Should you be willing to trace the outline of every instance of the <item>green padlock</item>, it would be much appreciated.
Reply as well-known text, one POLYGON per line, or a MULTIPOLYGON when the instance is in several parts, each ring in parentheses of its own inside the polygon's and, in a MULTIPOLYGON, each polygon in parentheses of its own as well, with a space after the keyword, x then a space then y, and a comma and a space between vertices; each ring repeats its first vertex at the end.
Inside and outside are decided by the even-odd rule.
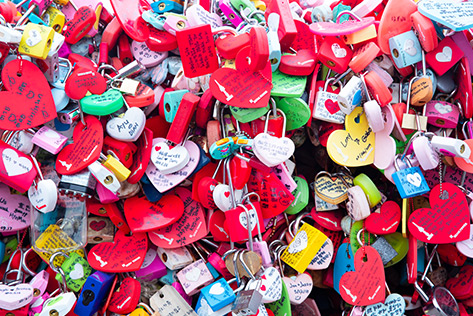
POLYGON ((16 237, 13 237, 6 242, 5 248, 5 252, 2 263, 8 261, 10 258, 13 252, 17 249, 18 243, 18 241, 16 237))
POLYGON ((80 101, 82 111, 87 114, 95 115, 100 116, 109 115, 117 111, 123 106, 124 102, 123 97, 120 91, 113 89, 111 89, 100 95, 92 95, 84 97, 80 101))
POLYGON ((294 76, 288 75, 283 73, 277 70, 273 72, 272 79, 273 87, 271 91, 271 96, 290 97, 296 98, 300 98, 304 92, 306 86, 307 76, 294 76))
POLYGON ((293 178, 297 185, 296 189, 291 193, 295 198, 293 202, 284 212, 291 215, 298 213, 306 207, 309 201, 309 188, 308 184, 306 180, 298 176, 294 176, 293 178))
POLYGON ((62 275, 64 275, 66 283, 67 288, 75 292, 80 291, 89 275, 92 273, 92 269, 87 260, 75 252, 71 252, 70 256, 62 252, 57 252, 52 255, 49 261, 51 266, 52 270, 56 272, 56 280, 62 283, 63 282, 62 275), (59 268, 53 264, 55 256, 62 256, 66 257, 66 259, 59 268))
POLYGON ((286 117, 286 131, 297 129, 304 126, 309 120, 311 115, 311 111, 309 107, 305 101, 299 98, 281 98, 277 103, 277 108, 281 109, 284 113, 286 117))
POLYGON ((263 116, 269 111, 270 107, 269 104, 268 106, 260 108, 242 108, 231 106, 229 106, 232 114, 235 118, 238 121, 242 123, 247 123, 257 119, 263 116))
POLYGON ((291 305, 288 292, 286 286, 284 282, 282 282, 282 294, 280 299, 279 300, 272 303, 266 304, 267 308, 271 310, 274 314, 276 316, 292 316, 291 305))
MULTIPOLYGON (((364 228, 364 221, 362 220, 360 221, 354 222, 351 227, 350 234, 350 243, 352 250, 354 254, 360 249, 362 245, 359 244, 357 237, 358 232, 362 229, 364 228)), ((370 245, 376 241, 376 237, 374 234, 370 234, 368 231, 364 231, 364 243, 366 244, 370 244, 370 245)), ((362 242, 363 241, 363 237, 361 237, 362 242)))

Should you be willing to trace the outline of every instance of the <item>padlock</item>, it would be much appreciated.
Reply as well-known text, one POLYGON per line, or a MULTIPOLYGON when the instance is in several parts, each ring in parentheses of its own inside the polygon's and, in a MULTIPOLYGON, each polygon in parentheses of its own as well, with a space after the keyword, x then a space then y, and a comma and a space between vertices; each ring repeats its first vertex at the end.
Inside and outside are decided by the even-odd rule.
POLYGON ((348 198, 346 206, 348 214, 354 221, 358 221, 362 220, 366 218, 371 214, 368 199, 365 193, 361 187, 356 185, 347 190, 348 198))
POLYGON ((15 132, 11 131, 9 132, 4 132, 2 136, 2 140, 6 142, 7 144, 20 151, 27 155, 30 154, 33 149, 34 145, 31 140, 33 136, 30 132, 26 131, 19 131, 15 132))
POLYGON ((457 105, 445 101, 435 100, 431 100, 425 105, 426 109, 426 115, 428 119, 428 123, 435 126, 443 128, 454 128, 457 126, 460 115, 459 109, 457 105))
POLYGON ((109 136, 105 136, 104 140, 103 151, 109 155, 109 154, 113 153, 117 158, 126 168, 131 168, 133 161, 133 156, 137 150, 137 146, 131 142, 122 142, 115 139, 109 136))
MULTIPOLYGON (((376 241, 372 243, 371 244, 372 247, 377 250, 382 260, 383 264, 384 265, 388 264, 392 259, 398 255, 397 251, 393 248, 383 236, 377 236, 376 241)), ((366 230, 362 229, 358 231, 357 236, 358 243, 361 245, 365 245, 364 244, 362 240, 362 233, 363 235, 365 231, 366 230)))
POLYGON ((439 136, 434 135, 430 141, 433 149, 439 153, 445 156, 456 157, 460 157, 466 159, 470 158, 471 151, 470 147, 462 140, 439 136))
POLYGON ((235 301, 236 295, 234 294, 245 288, 243 282, 238 289, 234 290, 228 285, 238 280, 234 278, 228 281, 220 277, 220 279, 208 285, 202 289, 196 309, 197 312, 200 316, 199 309, 200 305, 204 304, 208 304, 211 310, 216 312, 221 310, 227 306, 231 309, 231 304, 235 301), (205 303, 200 302, 202 299, 205 300, 205 303))
POLYGON ((362 188, 368 200, 369 204, 371 208, 375 207, 378 203, 382 202, 382 197, 381 193, 373 182, 366 174, 362 173, 361 173, 353 179, 353 184, 362 188))
POLYGON ((63 31, 62 30, 65 24, 65 15, 58 9, 52 6, 51 6, 46 9, 46 10, 42 16, 42 18, 48 26, 52 28, 54 31, 59 33, 63 31))
POLYGON ((45 294, 46 288, 48 284, 49 278, 49 274, 45 269, 37 274, 30 280, 29 284, 32 286, 33 290, 33 297, 32 304, 39 299, 45 294))
POLYGON ((427 17, 421 14, 420 12, 416 11, 410 15, 411 22, 413 27, 418 35, 419 40, 422 47, 424 51, 428 53, 433 50, 438 46, 438 42, 437 33, 434 25, 432 21, 427 17))
POLYGON ((58 54, 59 53, 50 51, 48 55, 44 60, 40 59, 36 59, 36 63, 41 70, 44 74, 49 83, 56 82, 59 78, 59 59, 58 54))
MULTIPOLYGON (((268 267, 272 265, 272 261, 267 243, 263 238, 261 233, 261 229, 260 225, 256 225, 258 232, 258 239, 255 241, 253 241, 253 237, 251 233, 248 234, 249 241, 246 243, 247 247, 250 251, 254 251, 259 254, 262 260, 262 264, 264 267, 268 267)), ((247 216, 247 222, 251 222, 251 218, 250 211, 245 205, 241 204, 240 206, 245 209, 245 212, 247 216)), ((254 204, 250 200, 249 205, 254 213, 256 210, 254 204)))
POLYGON ((87 238, 88 244, 97 244, 103 242, 113 242, 114 236, 114 226, 112 222, 109 218, 104 217, 92 216, 88 216, 87 221, 88 221, 87 238))
POLYGON ((200 291, 204 287, 210 284, 214 279, 212 275, 206 265, 203 259, 199 259, 186 267, 176 274, 184 289, 185 293, 189 295, 193 295, 200 291))
MULTIPOLYGON (((312 117, 316 119, 324 121, 338 124, 342 124, 345 119, 345 115, 340 108, 337 100, 338 96, 334 93, 327 92, 327 88, 330 82, 334 81, 336 78, 331 78, 325 81, 325 85, 323 91, 317 91, 316 98, 313 111, 312 112, 312 117)), ((340 81, 339 83, 340 88, 342 88, 340 81)), ((360 96, 360 103, 361 101, 361 94, 360 96)))
MULTIPOLYGON (((379 101, 379 94, 374 94, 377 100, 372 100, 370 96, 370 91, 369 91, 365 76, 361 75, 362 80, 366 95, 368 100, 363 105, 364 112, 368 121, 369 126, 374 133, 379 132, 383 130, 385 124, 383 115, 379 101)), ((384 84, 380 83, 382 87, 385 88, 384 84)), ((367 74, 374 74, 372 71, 367 74)), ((373 75, 370 77, 373 78, 373 75)), ((374 76, 377 77, 377 75, 374 76)))
POLYGON ((26 155, 0 140, 0 149, 2 152, 3 162, 3 166, 0 170, 0 180, 12 188, 22 193, 27 191, 32 184, 37 175, 37 169, 34 167, 30 157, 26 155))
POLYGON ((87 167, 89 171, 99 183, 100 183, 107 189, 114 193, 116 193, 120 187, 119 182, 115 174, 98 161, 95 161, 87 167))
POLYGON ((126 180, 130 176, 131 172, 131 171, 124 166, 118 158, 119 157, 115 156, 113 152, 110 152, 112 153, 106 156, 102 154, 101 153, 100 158, 104 167, 105 167, 112 172, 117 178, 119 182, 122 182, 126 180))
POLYGON ((353 54, 353 50, 337 37, 326 37, 322 44, 320 48, 318 57, 320 62, 321 62, 329 68, 338 73, 342 73, 346 71, 353 54))
POLYGON ((42 25, 32 24, 34 23, 28 23, 25 27, 18 49, 19 53, 27 55, 36 58, 42 59, 46 59, 51 48, 53 40, 54 34, 54 30, 50 27, 42 25))
MULTIPOLYGON (((434 169, 439 165, 440 159, 438 152, 434 150, 431 142, 430 138, 425 135, 415 134, 411 139, 412 143, 412 147, 416 158, 423 170, 429 170, 434 169)), ((457 142, 454 144, 460 146, 457 142)), ((465 145, 463 150, 466 150, 465 145)), ((453 149, 452 146, 448 148, 453 149)), ((457 151, 460 151, 459 147, 457 151)))
POLYGON ((313 7, 312 11, 311 16, 312 23, 321 22, 328 22, 333 20, 333 12, 331 8, 328 4, 324 3, 322 3, 317 6, 313 7))
POLYGON ((184 315, 191 316, 197 316, 197 314, 191 307, 182 297, 177 291, 176 289, 169 285, 165 285, 153 295, 150 299, 150 306, 160 315, 168 315, 173 314, 177 310, 184 315))
POLYGON ((426 61, 433 70, 440 76, 444 74, 458 62, 464 55, 463 51, 458 47, 451 37, 446 37, 441 41, 440 41, 437 47, 428 53, 427 53, 425 57, 426 61))
MULTIPOLYGON (((374 24, 372 24, 362 29, 349 34, 346 34, 342 36, 341 37, 345 44, 350 44, 350 45, 362 43, 377 37, 377 32, 376 28, 374 24)), ((342 16, 343 17, 350 16, 356 19, 358 19, 358 17, 351 13, 351 11, 346 12, 346 10, 343 15, 339 15, 337 18, 337 21, 340 21, 342 16)))
POLYGON ((419 167, 413 167, 409 159, 407 158, 402 159, 399 155, 395 157, 394 164, 397 171, 391 175, 402 199, 418 196, 426 193, 430 191, 430 189, 427 184, 423 175, 419 167), (405 169, 399 170, 398 160, 400 159, 402 160, 407 159, 406 161, 409 167, 405 169))
POLYGON ((384 107, 392 101, 392 95, 389 90, 387 86, 383 82, 380 77, 377 73, 373 71, 369 71, 368 73, 363 76, 368 90, 373 96, 379 104, 380 106, 384 107))
POLYGON ((97 271, 88 277, 77 300, 77 303, 74 308, 74 313, 78 315, 91 316, 97 312, 101 306, 103 299, 106 297, 110 290, 115 276, 114 274, 97 271))
POLYGON ((123 232, 125 234, 130 234, 131 230, 126 220, 122 210, 119 209, 116 203, 111 202, 102 206, 106 209, 106 213, 112 222, 118 229, 118 230, 123 232))
POLYGON ((76 296, 71 292, 66 292, 50 298, 45 301, 42 308, 41 313, 36 315, 43 316, 51 316, 55 315, 60 316, 64 316, 68 314, 72 309, 77 300, 76 296))
POLYGON ((410 91, 411 101, 411 105, 416 106, 422 106, 431 100, 434 92, 433 89, 433 82, 427 74, 425 64, 424 52, 422 50, 422 76, 418 77, 412 84, 410 91))
POLYGON ((227 268, 230 273, 235 276, 237 275, 241 277, 243 276, 250 277, 250 275, 243 266, 242 261, 245 262, 251 274, 256 274, 260 270, 261 266, 261 258, 256 252, 248 251, 244 251, 241 262, 238 258, 239 253, 236 249, 232 249, 227 252, 223 257, 227 268), (235 265, 237 269, 235 271, 235 265))
POLYGON ((56 279, 58 282, 62 282, 63 275, 65 278, 65 282, 68 288, 77 293, 82 287, 91 273, 92 273, 92 269, 88 263, 83 257, 78 254, 74 252, 69 256, 62 252, 57 252, 51 256, 49 260, 51 267, 56 274, 56 279), (56 256, 62 256, 66 257, 66 258, 60 267, 56 267, 53 262, 56 256))
POLYGON ((412 65, 422 60, 422 49, 418 39, 414 32, 411 30, 389 38, 389 44, 391 55, 395 63, 398 68, 404 68, 408 66, 412 65))
MULTIPOLYGON (((246 201, 246 205, 242 203, 237 205, 236 202, 231 204, 236 206, 225 212, 225 216, 227 223, 233 223, 228 226, 228 232, 231 240, 237 242, 245 240, 249 237, 249 231, 253 237, 257 234, 258 230, 261 231, 261 227, 263 219, 259 202, 254 202, 250 205, 246 201), (248 222, 247 215, 248 214, 250 222, 248 222)), ((232 194, 230 191, 230 197, 232 194)), ((233 196, 232 199, 233 202, 233 196)))
POLYGON ((41 147, 42 148, 55 155, 64 147, 68 139, 68 138, 59 133, 52 129, 46 126, 43 126, 35 133, 32 139, 32 143, 41 147))
POLYGON ((337 96, 337 100, 340 110, 348 116, 355 108, 361 104, 362 96, 362 92, 363 84, 361 79, 356 76, 352 76, 345 86, 341 88, 340 92, 337 96))
POLYGON ((58 190, 55 183, 52 179, 44 179, 42 172, 39 166, 35 157, 31 156, 36 169, 39 175, 39 180, 35 180, 35 184, 28 189, 28 197, 32 206, 37 210, 43 213, 48 213, 54 211, 56 207, 58 199, 58 190))
POLYGON ((166 266, 169 269, 173 270, 177 270, 185 267, 189 265, 193 262, 193 258, 191 254, 188 249, 184 247, 180 248, 172 249, 163 249, 158 246, 157 252, 162 261, 166 266))
POLYGON ((177 113, 178 108, 181 101, 184 95, 185 94, 189 92, 190 91, 183 89, 185 90, 179 90, 166 92, 163 94, 164 110, 165 118, 167 122, 172 123, 177 113))
POLYGON ((281 46, 279 42, 278 35, 278 29, 280 20, 280 16, 276 13, 269 14, 267 19, 267 23, 269 30, 267 35, 269 46, 269 60, 271 64, 271 68, 273 72, 277 70, 281 61, 281 46))
MULTIPOLYGON (((410 115, 410 107, 411 95, 412 94, 408 93, 407 102, 406 112, 402 115, 402 123, 401 125, 403 129, 409 129, 421 131, 427 131, 427 118, 425 115, 426 107, 424 107, 422 116, 417 113, 410 115)), ((417 77, 413 77, 409 82, 409 86, 408 90, 410 93, 412 86, 413 82, 417 77)))

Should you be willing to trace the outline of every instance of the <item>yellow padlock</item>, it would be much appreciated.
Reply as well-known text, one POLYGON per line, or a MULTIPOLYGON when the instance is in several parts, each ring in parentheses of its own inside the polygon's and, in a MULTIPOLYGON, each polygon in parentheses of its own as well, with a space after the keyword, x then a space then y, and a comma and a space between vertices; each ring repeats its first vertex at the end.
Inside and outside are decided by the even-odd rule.
POLYGON ((108 155, 106 159, 103 163, 104 166, 108 169, 113 172, 119 181, 122 182, 126 180, 130 175, 131 171, 124 166, 120 161, 111 155, 108 155))
POLYGON ((341 37, 345 44, 355 44, 360 43, 373 38, 377 37, 376 27, 373 25, 371 25, 359 31, 355 32, 351 34, 344 35, 341 37))
POLYGON ((65 16, 61 11, 54 7, 50 6, 44 13, 42 16, 42 18, 48 26, 50 26, 55 32, 60 33, 61 33, 65 23, 65 16))
POLYGON ((127 316, 148 316, 151 314, 148 314, 145 310, 141 308, 138 308, 136 309, 131 313, 127 316))
POLYGON ((264 2, 260 0, 251 0, 252 4, 253 3, 257 10, 264 11, 262 12, 266 11, 266 6, 265 2, 264 2))
POLYGON ((28 23, 25 27, 19 46, 18 50, 20 54, 24 54, 32 57, 42 59, 46 59, 51 48, 52 43, 54 35, 54 31, 51 27, 32 23, 28 23))
POLYGON ((228 68, 236 69, 235 60, 236 59, 223 59, 223 66, 221 67, 228 68))

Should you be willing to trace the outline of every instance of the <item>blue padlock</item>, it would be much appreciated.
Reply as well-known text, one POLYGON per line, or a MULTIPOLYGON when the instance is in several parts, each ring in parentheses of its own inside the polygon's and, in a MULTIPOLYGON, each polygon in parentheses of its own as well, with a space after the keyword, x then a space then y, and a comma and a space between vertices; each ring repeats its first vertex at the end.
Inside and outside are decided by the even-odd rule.
POLYGON ((170 12, 182 14, 183 12, 183 6, 180 4, 176 2, 169 0, 158 0, 160 1, 153 2, 151 3, 151 7, 154 12, 160 14, 162 14, 166 12, 170 12))
POLYGON ((397 172, 393 173, 392 177, 402 199, 410 198, 424 194, 429 192, 430 189, 419 167, 413 167, 407 158, 407 162, 408 168, 400 169, 398 162, 400 159, 399 155, 395 157, 394 164, 397 172))
POLYGON ((164 94, 163 99, 164 108, 165 120, 170 123, 172 123, 177 112, 180 103, 185 93, 187 93, 190 91, 183 89, 185 90, 179 90, 167 92, 164 94))
POLYGON ((398 68, 404 68, 406 67, 422 61, 422 49, 419 41, 413 30, 408 31, 392 37, 389 40, 390 51, 392 56, 395 63, 398 68))
POLYGON ((115 274, 107 273, 99 271, 96 271, 88 277, 83 287, 74 309, 74 313, 78 315, 85 316, 90 316, 96 313, 103 304, 104 299, 106 299, 112 285, 113 281, 115 277, 115 274))
POLYGON ((162 198, 163 194, 158 191, 150 181, 146 174, 144 174, 140 181, 142 186, 143 191, 146 197, 149 201, 154 203, 158 201, 162 198))

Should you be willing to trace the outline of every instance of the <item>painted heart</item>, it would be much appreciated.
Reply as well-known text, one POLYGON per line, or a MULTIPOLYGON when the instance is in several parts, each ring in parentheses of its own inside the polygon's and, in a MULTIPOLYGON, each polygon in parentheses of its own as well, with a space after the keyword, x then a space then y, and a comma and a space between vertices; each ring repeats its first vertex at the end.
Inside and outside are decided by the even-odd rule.
POLYGON ((367 230, 371 233, 380 235, 384 235, 394 233, 399 225, 401 220, 401 211, 400 207, 396 202, 392 201, 386 201, 383 205, 365 219, 365 226, 367 230))
POLYGON ((31 160, 25 157, 19 157, 16 151, 7 147, 2 153, 2 158, 4 166, 8 176, 10 177, 28 173, 33 167, 31 160))
POLYGON ((145 258, 148 247, 148 239, 145 233, 135 233, 129 236, 126 235, 122 230, 118 230, 115 235, 114 242, 105 242, 98 244, 91 248, 88 257, 89 264, 93 269, 104 272, 115 273, 120 273, 136 271, 140 269, 145 258))
POLYGON ((414 173, 416 174, 409 174, 406 176, 406 180, 413 185, 417 187, 420 187, 421 183, 422 185, 422 180, 420 174, 418 173, 414 173))
POLYGON ((452 59, 452 50, 449 46, 445 46, 442 51, 436 54, 436 60, 439 62, 450 62, 452 59))
POLYGON ((440 196, 440 185, 435 186, 430 192, 429 201, 432 209, 422 208, 418 209, 411 214, 408 223, 409 231, 418 239, 427 243, 433 243, 440 244, 456 242, 468 239, 470 234, 470 223, 469 210, 465 195, 457 186, 450 183, 442 183, 442 196, 440 196))
POLYGON ((0 182, 0 199, 2 215, 0 219, 0 232, 14 232, 22 230, 30 226, 30 207, 28 198, 22 195, 14 194, 10 194, 10 188, 6 185, 0 182))
POLYGON ((161 199, 156 202, 151 202, 145 197, 139 197, 135 196, 125 200, 124 207, 125 216, 130 229, 134 232, 146 232, 166 227, 176 222, 182 215, 184 211, 184 204, 181 199, 173 194, 166 194, 161 199))
POLYGON ((308 267, 306 268, 309 270, 322 270, 328 268, 332 260, 332 259, 334 252, 334 246, 332 241, 328 238, 327 239, 322 246, 315 256, 311 261, 308 267))
POLYGON ((95 231, 99 231, 106 227, 106 222, 104 220, 98 221, 94 221, 96 220, 92 221, 91 220, 89 227, 95 231))
POLYGON ((269 101, 272 84, 271 82, 272 76, 271 66, 269 62, 263 71, 253 72, 247 67, 237 70, 229 68, 221 68, 212 73, 210 80, 210 88, 213 96, 221 102, 232 106, 246 108, 257 108, 266 107, 269 101))
MULTIPOLYGON (((212 193, 213 199, 216 206, 221 210, 225 212, 226 211, 230 210, 232 207, 232 198, 230 192, 230 186, 225 184, 218 184, 214 189, 212 193)), ((235 190, 235 198, 238 202, 241 198, 242 196, 242 190, 235 190)))
POLYGON ((259 279, 249 281, 248 285, 248 289, 254 289, 259 291, 263 295, 262 303, 271 303, 277 301, 281 298, 282 292, 282 279, 280 274, 277 269, 273 267, 270 267, 265 269, 263 273, 259 279))
POLYGON ((76 263, 74 266, 73 270, 71 271, 69 275, 72 280, 77 280, 83 277, 84 275, 84 270, 83 266, 79 263, 76 263))
POLYGON ((74 129, 73 136, 74 143, 64 147, 58 155, 56 161, 56 171, 63 175, 71 175, 79 172, 98 159, 102 150, 103 140, 103 130, 100 122, 95 116, 85 116, 85 125, 81 122, 78 123, 74 129))
POLYGON ((353 178, 346 176, 338 176, 332 177, 325 175, 321 175, 323 176, 316 177, 314 184, 314 190, 317 196, 324 201, 328 203, 335 204, 339 204, 347 199, 347 191, 348 189, 346 183, 350 186, 353 185, 353 178))
POLYGON ((365 312, 366 316, 400 316, 404 315, 406 304, 405 300, 401 295, 397 294, 389 294, 384 303, 378 303, 373 305, 367 306, 365 312))
POLYGON ((27 305, 32 301, 33 297, 33 290, 32 286, 28 284, 23 283, 21 284, 9 286, 9 285, 0 284, 0 309, 10 311, 15 310, 27 305))
POLYGON ((71 74, 66 81, 65 85, 65 89, 66 93, 71 99, 78 100, 84 98, 89 91, 92 94, 100 95, 104 93, 107 89, 107 85, 106 81, 102 75, 95 71, 82 68, 77 68, 71 74))
POLYGON ((376 303, 383 302, 385 297, 385 280, 384 267, 379 253, 372 246, 364 246, 357 251, 354 259, 355 271, 351 272, 347 272, 341 277, 339 287, 340 293, 344 301, 352 305, 363 306, 371 305, 376 303))
POLYGON ((417 54, 417 50, 412 39, 408 39, 404 44, 404 51, 411 56, 415 56, 417 54))
POLYGON ((436 103, 434 106, 435 109, 441 114, 446 114, 452 112, 453 109, 451 105, 447 103, 443 104, 444 103, 436 103))
POLYGON ((28 197, 34 208, 43 213, 47 213, 53 211, 56 206, 58 198, 57 187, 55 183, 52 179, 43 179, 45 180, 40 180, 34 185, 29 188, 28 193, 28 197))
POLYGON ((146 67, 151 68, 159 65, 162 61, 168 57, 168 51, 158 52, 152 51, 146 44, 145 42, 141 42, 133 41, 131 45, 131 50, 134 58, 146 67))
POLYGON ((339 58, 343 58, 347 56, 347 52, 345 48, 341 48, 339 44, 335 43, 331 45, 331 48, 333 53, 335 57, 339 58))
POLYGON ((327 145, 327 151, 331 159, 335 162, 340 165, 349 167, 369 165, 373 163, 374 159, 375 139, 375 134, 370 128, 362 107, 358 107, 353 110, 353 112, 345 117, 345 130, 336 130, 330 134, 327 145))
POLYGON ((243 228, 244 226, 245 230, 248 230, 248 218, 249 218, 251 229, 252 232, 256 226, 256 225, 258 222, 258 214, 257 214, 255 209, 251 208, 249 208, 248 214, 245 212, 240 213, 239 217, 239 221, 243 228))
POLYGON ((186 277, 187 281, 193 282, 197 282, 198 281, 200 277, 201 271, 199 268, 195 267, 194 268, 190 270, 185 274, 185 279, 186 277))
POLYGON ((272 136, 267 133, 260 133, 254 138, 253 143, 253 151, 259 160, 269 167, 273 167, 278 165, 289 159, 293 155, 295 148, 295 146, 292 140, 286 137, 281 137, 281 138, 272 136))
POLYGON ((292 254, 300 252, 307 248, 308 240, 307 232, 303 230, 296 235, 294 239, 291 243, 288 248, 288 252, 292 254))
POLYGON ((140 180, 144 174, 151 158, 152 146, 153 133, 149 128, 145 128, 142 134, 138 140, 136 144, 137 148, 138 148, 133 158, 133 162, 130 168, 131 173, 127 180, 129 183, 134 184, 140 180))
POLYGON ((185 147, 178 145, 172 148, 165 142, 160 142, 153 146, 151 154, 151 160, 158 170, 163 174, 170 174, 178 171, 185 167, 188 163, 190 159, 189 153, 185 147))
POLYGON ((0 110, 2 114, 2 118, 1 123, 2 129, 16 131, 35 127, 46 123, 52 120, 57 116, 54 101, 49 84, 44 75, 38 67, 31 62, 23 60, 13 60, 3 67, 2 74, 2 81, 7 91, 0 92, 0 110))
POLYGON ((94 94, 83 97, 80 101, 82 111, 87 114, 96 115, 109 115, 121 109, 124 103, 122 95, 120 91, 114 89, 110 89, 99 95, 98 94, 94 94))
POLYGON ((191 191, 181 187, 177 187, 174 191, 184 203, 184 213, 177 222, 168 227, 148 232, 149 237, 152 243, 161 248, 170 249, 179 248, 192 243, 206 236, 208 232, 208 229, 206 223, 204 209, 200 204, 192 199, 191 191))
POLYGON ((311 276, 307 273, 303 273, 295 277, 283 277, 283 282, 285 283, 291 304, 296 305, 300 304, 308 297, 312 290, 313 285, 313 281, 311 276))
MULTIPOLYGON (((182 182, 193 173, 197 166, 199 162, 200 156, 200 150, 198 146, 191 141, 186 141, 184 146, 189 153, 190 159, 188 164, 182 169, 175 173, 166 175, 161 173, 152 163, 149 163, 146 170, 146 174, 151 182, 154 186, 159 192, 163 193, 173 188, 182 182)), ((157 144, 166 140, 163 138, 155 138, 153 141, 153 147, 157 144)))
POLYGON ((139 281, 131 277, 127 277, 120 283, 120 287, 113 293, 108 309, 111 312, 121 314, 127 314, 132 312, 136 307, 139 302, 141 290, 141 285, 139 281))
POLYGON ((216 283, 209 289, 209 293, 213 295, 219 295, 223 294, 225 290, 222 286, 221 283, 216 283))
POLYGON ((132 107, 126 111, 123 117, 116 117, 107 122, 106 129, 108 134, 112 137, 118 140, 126 142, 135 142, 141 135, 145 127, 146 117, 144 113, 140 108, 136 107, 132 107))
POLYGON ((340 109, 337 101, 334 101, 330 99, 327 99, 325 102, 325 106, 328 112, 333 115, 334 114, 341 110, 340 109))

